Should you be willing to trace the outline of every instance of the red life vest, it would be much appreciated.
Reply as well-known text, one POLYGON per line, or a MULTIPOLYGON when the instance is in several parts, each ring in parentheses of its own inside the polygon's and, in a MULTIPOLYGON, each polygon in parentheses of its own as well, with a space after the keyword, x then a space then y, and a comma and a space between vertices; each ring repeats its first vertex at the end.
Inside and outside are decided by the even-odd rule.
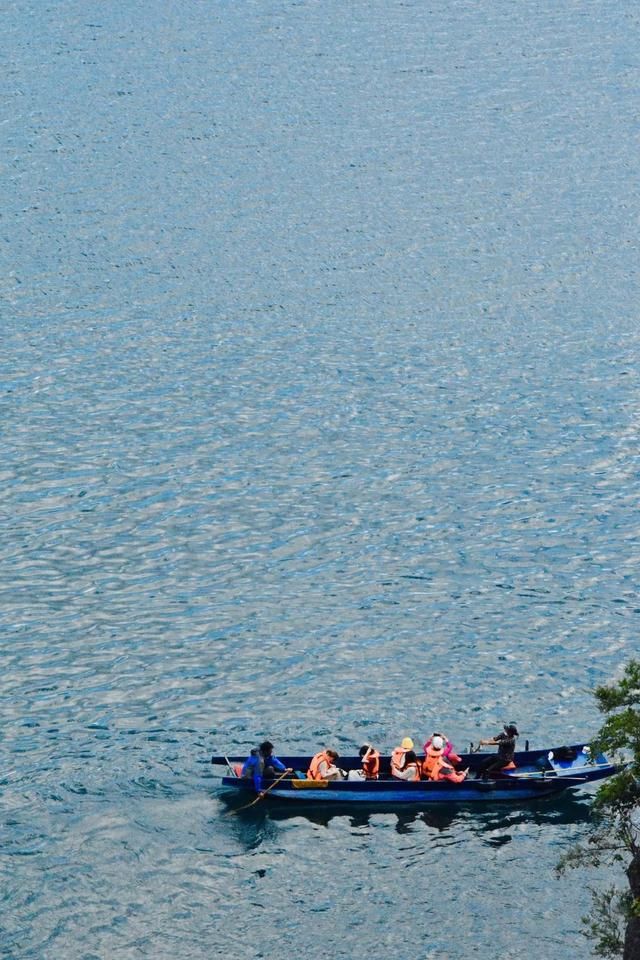
POLYGON ((380 764, 380 753, 376 750, 371 750, 367 758, 363 760, 363 771, 366 779, 378 779, 380 764))
POLYGON ((329 756, 325 750, 318 753, 312 758, 307 774, 307 779, 316 780, 322 780, 323 778, 319 770, 320 764, 325 760, 329 766, 333 765, 333 758, 329 756))

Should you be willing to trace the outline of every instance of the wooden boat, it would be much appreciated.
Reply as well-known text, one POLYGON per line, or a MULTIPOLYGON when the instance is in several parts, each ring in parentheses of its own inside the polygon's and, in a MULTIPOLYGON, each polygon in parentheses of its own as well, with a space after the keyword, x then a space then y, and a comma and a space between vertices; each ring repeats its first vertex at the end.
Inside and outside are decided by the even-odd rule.
MULTIPOLYGON (((593 756, 588 744, 581 744, 515 752, 515 769, 502 771, 485 780, 478 776, 479 766, 489 757, 487 753, 472 752, 461 754, 460 769, 469 768, 467 778, 458 784, 445 781, 435 782, 424 780, 412 782, 398 780, 390 775, 389 757, 381 757, 380 777, 376 780, 353 780, 321 781, 307 780, 305 774, 310 762, 311 756, 279 756, 280 761, 295 771, 292 776, 262 781, 266 799, 326 806, 336 804, 348 806, 356 804, 393 806, 397 805, 479 803, 502 801, 518 802, 553 795, 603 779, 616 773, 621 768, 601 754, 593 756)), ((212 765, 226 767, 227 772, 220 777, 224 789, 246 797, 257 796, 253 780, 240 778, 237 771, 247 757, 212 756, 212 765)), ((360 756, 339 756, 339 766, 346 772, 360 769, 360 756)))

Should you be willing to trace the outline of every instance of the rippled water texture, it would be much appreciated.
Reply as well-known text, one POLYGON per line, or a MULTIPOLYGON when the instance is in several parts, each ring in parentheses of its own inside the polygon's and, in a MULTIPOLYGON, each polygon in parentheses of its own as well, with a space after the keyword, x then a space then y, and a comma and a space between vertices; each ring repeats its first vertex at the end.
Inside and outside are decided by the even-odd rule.
POLYGON ((416 3, 153 0, 145 4, 11 1, 4 5, 1 415, 2 801, 0 956, 17 960, 101 960, 295 956, 457 960, 478 954, 514 958, 588 955, 578 922, 588 903, 585 876, 553 877, 553 864, 588 824, 589 798, 506 808, 363 816, 286 815, 278 808, 229 813, 211 776, 211 752, 241 753, 266 735, 293 754, 331 742, 346 752, 370 738, 387 750, 408 732, 417 740, 441 725, 460 747, 513 718, 533 745, 581 739, 600 725, 590 691, 637 651, 638 471, 638 12, 631 2, 416 3))

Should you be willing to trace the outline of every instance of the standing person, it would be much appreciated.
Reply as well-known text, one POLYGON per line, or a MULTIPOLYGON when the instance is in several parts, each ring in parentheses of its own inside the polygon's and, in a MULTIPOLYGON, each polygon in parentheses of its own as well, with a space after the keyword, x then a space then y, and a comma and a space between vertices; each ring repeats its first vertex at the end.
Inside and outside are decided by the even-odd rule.
POLYGON ((293 768, 287 768, 273 753, 274 745, 269 741, 265 741, 257 748, 252 749, 250 755, 244 763, 240 776, 245 779, 253 779, 255 791, 262 792, 262 779, 273 779, 277 773, 291 774, 293 768))
POLYGON ((396 777, 396 773, 401 771, 404 767, 405 755, 408 750, 413 750, 414 746, 413 740, 409 737, 404 737, 399 746, 395 747, 391 754, 390 765, 390 770, 392 775, 396 777))
POLYGON ((427 754, 428 749, 431 745, 434 737, 440 737, 444 743, 443 755, 451 764, 455 765, 460 763, 461 759, 455 751, 452 742, 443 734, 435 731, 430 738, 424 743, 424 753, 427 754))
POLYGON ((317 753, 312 759, 307 774, 307 778, 313 780, 337 780, 343 778, 343 771, 335 765, 335 761, 339 758, 338 752, 332 749, 327 748, 317 753))
POLYGON ((445 746, 445 740, 440 734, 434 734, 425 751, 426 755, 422 765, 422 776, 432 781, 441 781, 445 780, 456 783, 462 782, 467 774, 467 770, 459 772, 455 770, 450 761, 444 754, 445 746))
POLYGON ((397 779, 408 781, 416 781, 420 780, 420 769, 415 752, 412 750, 407 750, 404 754, 403 763, 401 768, 395 768, 393 772, 393 777, 397 779))
POLYGON ((491 756, 480 765, 477 772, 478 778, 487 779, 488 773, 494 773, 509 768, 515 768, 514 758, 517 738, 519 736, 517 728, 513 721, 503 726, 503 731, 488 739, 480 739, 479 746, 497 746, 498 750, 496 755, 491 756))

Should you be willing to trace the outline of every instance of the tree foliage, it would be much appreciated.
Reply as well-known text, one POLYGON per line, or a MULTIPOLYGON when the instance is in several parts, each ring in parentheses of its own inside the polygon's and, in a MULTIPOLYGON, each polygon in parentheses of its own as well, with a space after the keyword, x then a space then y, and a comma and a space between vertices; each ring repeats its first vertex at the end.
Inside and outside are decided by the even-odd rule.
POLYGON ((605 864, 625 864, 628 889, 610 888, 604 891, 592 891, 592 906, 589 915, 583 919, 585 931, 595 942, 595 954, 604 957, 621 957, 625 960, 640 960, 640 780, 640 661, 633 660, 625 666, 623 677, 614 684, 599 686, 594 692, 600 711, 607 716, 592 746, 592 755, 602 752, 620 763, 620 772, 601 785, 595 798, 593 823, 587 842, 574 846, 562 859, 557 867, 559 871, 578 866, 598 867, 605 864))

